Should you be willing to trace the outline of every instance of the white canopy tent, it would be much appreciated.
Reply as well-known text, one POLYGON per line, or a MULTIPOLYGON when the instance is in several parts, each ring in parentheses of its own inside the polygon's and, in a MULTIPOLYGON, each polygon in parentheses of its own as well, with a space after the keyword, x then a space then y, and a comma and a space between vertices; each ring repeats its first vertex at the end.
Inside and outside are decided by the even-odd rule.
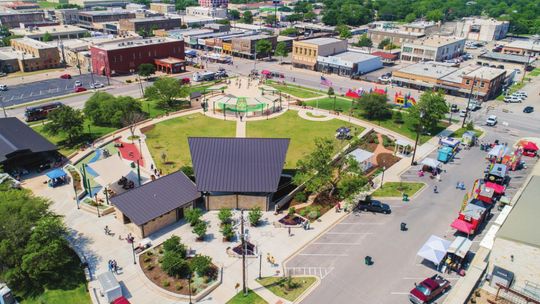
MULTIPOLYGON (((115 186, 117 181, 123 176, 137 184, 138 182, 138 177, 136 172, 134 172, 127 162, 117 155, 114 155, 110 157, 88 164, 89 167, 95 171, 98 175, 93 179, 98 183, 104 187, 111 186, 115 186)), ((142 175, 141 180, 142 182, 142 175)))
POLYGON ((446 254, 448 249, 451 244, 451 242, 442 238, 432 235, 417 253, 417 255, 423 258, 432 262, 437 266, 442 261, 446 254))
POLYGON ((424 165, 428 166, 435 169, 438 168, 440 168, 442 166, 441 162, 438 161, 434 159, 430 158, 424 158, 426 159, 422 160, 421 164, 424 165))
POLYGON ((448 249, 448 253, 452 253, 459 257, 464 258, 470 249, 472 245, 472 241, 464 237, 460 236, 458 236, 451 244, 449 248, 448 249))

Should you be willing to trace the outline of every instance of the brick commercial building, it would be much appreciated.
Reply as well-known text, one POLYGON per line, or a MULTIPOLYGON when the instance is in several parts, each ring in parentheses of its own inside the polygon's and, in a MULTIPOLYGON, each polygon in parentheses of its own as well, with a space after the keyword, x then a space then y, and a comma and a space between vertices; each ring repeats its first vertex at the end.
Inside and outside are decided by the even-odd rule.
POLYGON ((175 8, 175 4, 161 3, 150 3, 150 10, 151 10, 158 13, 165 14, 173 13, 177 10, 175 8))
POLYGON ((11 51, 19 61, 19 70, 26 72, 60 67, 61 65, 59 53, 57 47, 49 45, 46 43, 25 37, 24 38, 12 39, 11 42, 11 51))
POLYGON ((488 100, 493 98, 501 92, 506 76, 506 71, 502 69, 488 67, 468 66, 461 68, 454 67, 434 62, 426 62, 414 64, 393 72, 393 82, 399 86, 412 88, 421 90, 440 89, 451 95, 468 97, 472 89, 472 97, 482 100, 488 100))
POLYGON ((271 36, 263 34, 259 34, 255 35, 239 37, 232 37, 232 54, 236 56, 247 58, 261 58, 266 57, 270 54, 264 54, 256 53, 256 45, 258 41, 264 40, 268 40, 272 46, 272 50, 274 50, 277 43, 277 36, 271 36))
POLYGON ((180 40, 168 38, 148 38, 144 39, 132 40, 124 42, 114 42, 101 44, 92 46, 90 50, 91 54, 93 72, 98 74, 111 76, 131 73, 132 70, 136 70, 140 64, 146 63, 150 63, 154 64, 155 59, 166 59, 170 57, 181 60, 185 60, 184 47, 184 42, 180 40))
POLYGON ((120 32, 135 32, 144 31, 147 33, 151 33, 155 30, 161 29, 164 30, 172 29, 176 28, 180 28, 182 24, 182 19, 179 17, 152 17, 148 18, 123 19, 119 21, 119 28, 120 32))
POLYGON ((45 22, 44 12, 2 12, 0 15, 0 25, 4 26, 10 29, 13 28, 18 28, 21 24, 30 25, 39 24, 45 22))
POLYGON ((227 8, 228 4, 228 0, 198 0, 199 5, 203 7, 222 8, 227 8))
POLYGON ((317 38, 306 40, 293 42, 292 63, 294 67, 303 68, 314 70, 316 69, 318 56, 329 56, 347 51, 347 41, 333 38, 317 38))
POLYGON ((90 35, 87 29, 84 29, 76 26, 70 25, 57 25, 55 26, 46 26, 34 28, 33 27, 25 28, 11 29, 10 31, 15 35, 19 36, 23 36, 34 39, 42 41, 44 37, 47 33, 54 40, 64 40, 82 38, 90 35))
POLYGON ((410 62, 431 61, 443 61, 455 58, 460 56, 464 53, 465 41, 467 39, 447 36, 433 36, 425 38, 419 39, 412 42, 402 44, 401 60, 410 62))
POLYGON ((124 10, 109 10, 107 11, 82 11, 78 12, 78 24, 87 28, 93 28, 93 23, 100 23, 107 22, 118 21, 122 19, 128 19, 135 18, 135 13, 124 10))
POLYGON ((290 139, 280 138, 215 138, 189 137, 188 141, 194 170, 197 190, 203 194, 207 210, 214 210, 223 208, 244 209, 251 209, 257 207, 264 211, 273 210, 274 194, 278 188, 290 139))

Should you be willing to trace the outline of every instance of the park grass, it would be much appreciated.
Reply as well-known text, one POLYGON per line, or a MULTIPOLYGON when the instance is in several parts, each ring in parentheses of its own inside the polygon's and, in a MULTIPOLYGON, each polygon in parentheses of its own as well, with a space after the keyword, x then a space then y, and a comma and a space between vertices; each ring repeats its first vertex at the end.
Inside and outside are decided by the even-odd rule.
POLYGON ((540 75, 540 68, 536 68, 530 72, 529 73, 528 75, 532 77, 535 77, 540 75))
MULTIPOLYGON (((318 99, 310 100, 305 102, 306 106, 315 107, 331 111, 334 111, 334 97, 326 97, 318 99)), ((347 113, 350 111, 352 104, 352 100, 340 97, 336 97, 335 102, 335 110, 340 112, 347 113)))
POLYGON ((282 92, 298 98, 303 98, 301 99, 319 97, 323 96, 323 93, 300 86, 289 84, 284 85, 271 81, 270 81, 266 83, 272 87, 282 92))
POLYGON ((38 1, 37 4, 42 8, 48 9, 52 8, 52 9, 56 8, 57 5, 58 7, 58 3, 56 3, 45 1, 38 1))
POLYGON ((156 166, 164 171, 164 173, 170 173, 178 170, 183 166, 191 166, 191 159, 187 140, 188 136, 211 137, 234 137, 236 133, 236 122, 219 120, 214 118, 210 118, 201 114, 192 114, 194 115, 185 116, 164 121, 154 125, 151 129, 145 131, 147 145, 154 160, 156 166), (163 152, 166 156, 165 161, 161 157, 163 152))
MULTIPOLYGON (((311 152, 315 146, 314 139, 320 137, 334 139, 335 143, 336 152, 341 148, 344 142, 335 140, 334 137, 336 129, 349 124, 343 121, 335 119, 327 121, 314 121, 306 120, 298 116, 298 112, 294 111, 287 111, 287 112, 273 119, 247 122, 247 137, 278 138, 291 138, 288 150, 285 165, 286 169, 296 168, 297 161, 311 152)), ((363 128, 354 125, 357 129, 358 134, 362 132, 363 128)))
POLYGON ((90 140, 94 140, 107 134, 111 133, 116 130, 116 128, 110 127, 106 127, 96 126, 92 124, 90 120, 86 119, 84 123, 83 132, 80 142, 73 145, 66 145, 67 135, 63 132, 53 135, 48 133, 44 131, 45 124, 38 125, 32 126, 33 130, 34 130, 59 147, 59 152, 65 156, 69 155, 76 151, 80 146, 83 142, 90 140))
POLYGON ((86 285, 83 283, 78 286, 77 288, 68 290, 57 289, 53 290, 47 290, 39 296, 32 298, 28 298, 22 301, 21 304, 39 304, 43 303, 52 304, 62 304, 67 303, 88 304, 92 303, 89 294, 86 289, 86 285))
POLYGON ((519 81, 521 82, 516 82, 511 86, 510 86, 506 92, 507 93, 501 93, 497 98, 496 96, 496 100, 503 101, 506 95, 510 95, 520 90, 524 87, 526 83, 519 81))
POLYGON ((299 297, 309 288, 316 282, 316 278, 312 277, 292 277, 291 279, 293 284, 298 284, 296 288, 289 290, 286 289, 286 284, 287 278, 279 277, 268 277, 264 278, 258 279, 256 280, 263 286, 268 289, 277 296, 285 299, 292 302, 296 300, 299 297))
POLYGON ((405 193, 410 197, 417 193, 421 189, 426 185, 424 183, 414 182, 385 182, 383 187, 376 190, 372 195, 374 197, 401 197, 405 193))
POLYGON ((232 298, 228 301, 227 300, 227 304, 268 304, 268 302, 251 290, 248 290, 248 295, 244 296, 242 291, 238 293, 232 298))
MULTIPOLYGON (((451 137, 457 138, 461 138, 465 132, 469 131, 471 131, 466 128, 460 128, 451 134, 451 137)), ((473 130, 477 137, 477 138, 481 136, 483 133, 483 131, 476 129, 473 130)))

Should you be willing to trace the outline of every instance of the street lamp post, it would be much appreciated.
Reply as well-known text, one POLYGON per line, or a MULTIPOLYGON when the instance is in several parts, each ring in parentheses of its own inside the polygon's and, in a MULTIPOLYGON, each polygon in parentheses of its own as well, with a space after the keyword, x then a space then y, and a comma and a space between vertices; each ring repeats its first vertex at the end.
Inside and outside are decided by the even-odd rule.
POLYGON ((188 276, 188 280, 189 296, 189 304, 192 304, 192 299, 191 282, 192 277, 191 272, 188 276))
MULTIPOLYGON (((415 144, 411 161, 411 165, 414 165, 415 160, 415 156, 418 142, 421 130, 421 120, 417 128, 417 132, 415 142, 415 144)), ((424 113, 421 109, 420 114, 420 119, 422 119, 424 115, 424 113)))
POLYGON ((245 241, 244 220, 244 211, 242 208, 241 213, 241 235, 242 255, 242 279, 243 285, 242 287, 244 295, 247 295, 246 276, 246 258, 245 253, 246 255, 245 244, 246 246, 245 241))
POLYGON ((262 277, 262 253, 259 253, 259 279, 263 278, 262 277))
POLYGON ((136 256, 134 248, 134 243, 132 238, 131 240, 129 240, 131 244, 133 258, 133 262, 135 266, 137 264, 136 260, 136 256))
POLYGON ((465 110, 465 114, 463 118, 462 127, 462 129, 465 125, 465 124, 469 111, 471 99, 473 92, 474 87, 476 83, 476 77, 474 77, 473 80, 469 94, 467 105, 465 110))
POLYGON ((142 143, 141 138, 138 139, 139 145, 140 158, 141 160, 143 159, 142 150, 142 143))

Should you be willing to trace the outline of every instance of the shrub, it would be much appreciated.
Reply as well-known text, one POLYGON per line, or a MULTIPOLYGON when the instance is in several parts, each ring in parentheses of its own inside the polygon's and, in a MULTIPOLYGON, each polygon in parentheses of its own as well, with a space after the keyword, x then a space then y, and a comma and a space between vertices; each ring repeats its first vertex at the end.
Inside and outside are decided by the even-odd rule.
POLYGON ((149 264, 145 266, 146 270, 150 271, 154 269, 155 266, 151 264, 149 264))
POLYGON ((153 254, 153 252, 151 251, 149 251, 145 254, 149 257, 151 257, 153 254))
POLYGON ((231 222, 232 214, 232 213, 231 209, 225 208, 221 208, 218 214, 219 221, 220 219, 222 226, 231 222))
POLYGON ((170 282, 167 280, 163 280, 162 282, 162 286, 165 287, 169 287, 170 286, 170 282))
POLYGON ((249 221, 252 227, 253 226, 257 226, 262 216, 262 212, 260 208, 258 207, 255 208, 250 210, 248 214, 249 221))
POLYGON ((179 283, 178 282, 175 286, 175 289, 178 291, 182 289, 183 287, 184 286, 179 283))
POLYGON ((181 170, 185 175, 189 177, 194 175, 193 167, 189 166, 183 166, 180 168, 180 172, 181 170))
POLYGON ((130 84, 128 83, 132 83, 132 80, 131 79, 127 79, 126 82, 126 83, 130 84))
POLYGON ((202 210, 198 208, 193 208, 186 211, 185 214, 186 221, 190 223, 190 226, 195 226, 200 220, 201 215, 202 217, 202 210))
POLYGON ((293 215, 297 212, 296 211, 295 207, 290 207, 288 210, 288 215, 291 216, 295 216, 293 215))
POLYGON ((206 234, 207 228, 207 223, 203 221, 199 221, 194 227, 192 231, 193 233, 197 235, 198 239, 203 239, 206 234))
POLYGON ((302 216, 304 217, 306 216, 308 212, 308 208, 307 207, 305 208, 300 209, 298 213, 302 216))
POLYGON ((470 131, 474 130, 474 125, 472 121, 471 121, 467 123, 466 126, 466 130, 470 131))
POLYGON ((221 230, 222 233, 224 238, 228 241, 230 241, 234 236, 234 231, 231 224, 229 223, 225 224, 224 224, 221 230))
POLYGON ((208 256, 201 255, 197 255, 191 259, 190 262, 190 268, 192 271, 197 273, 197 275, 202 276, 200 277, 207 275, 207 274, 212 266, 212 259, 208 256))
POLYGON ((153 259, 150 257, 146 257, 142 260, 146 263, 147 263, 151 261, 153 259))
POLYGON ((189 264, 187 262, 178 252, 170 251, 166 251, 164 255, 163 260, 161 264, 161 268, 169 275, 177 278, 182 277, 186 277, 190 272, 189 264))
POLYGON ((393 122, 397 124, 402 124, 404 123, 403 116, 401 112, 402 111, 395 111, 393 114, 393 122))
POLYGON ((168 239, 164 242, 162 246, 165 254, 169 252, 174 252, 178 253, 184 258, 186 255, 186 249, 185 245, 181 243, 181 238, 175 235, 173 235, 168 239))
POLYGON ((308 199, 308 197, 305 192, 301 191, 297 193, 296 194, 294 197, 295 200, 299 202, 306 202, 308 199))

